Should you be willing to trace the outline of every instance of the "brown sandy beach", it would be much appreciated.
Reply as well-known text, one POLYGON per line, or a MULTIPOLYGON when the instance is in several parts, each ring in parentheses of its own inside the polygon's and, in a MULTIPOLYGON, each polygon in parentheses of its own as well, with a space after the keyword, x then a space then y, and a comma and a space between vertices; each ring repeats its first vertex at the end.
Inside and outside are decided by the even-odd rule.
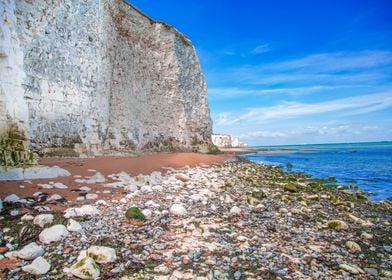
MULTIPOLYGON (((144 154, 140 156, 103 156, 91 158, 44 158, 40 160, 40 164, 48 166, 58 166, 67 170, 71 173, 71 176, 62 177, 47 179, 39 179, 24 181, 4 181, 0 182, 0 197, 3 198, 11 194, 15 194, 21 197, 28 197, 39 191, 47 193, 48 195, 57 194, 70 201, 75 201, 80 192, 71 191, 84 186, 91 187, 90 193, 96 193, 98 190, 98 199, 108 199, 115 198, 121 193, 121 189, 109 188, 104 188, 102 183, 89 184, 77 183, 74 179, 88 177, 93 175, 97 172, 101 173, 106 177, 111 174, 118 173, 123 171, 132 176, 140 174, 149 174, 154 171, 161 171, 163 174, 169 168, 175 168, 194 167, 200 165, 212 165, 223 162, 233 157, 229 155, 211 155, 195 153, 154 153, 152 154, 144 154), (59 182, 64 184, 69 187, 66 189, 44 189, 36 184, 46 184, 50 182, 59 182), (104 189, 108 189, 112 192, 108 194, 101 193, 104 189)), ((52 207, 55 210, 62 210, 65 205, 57 204, 52 207)), ((77 204, 90 202, 88 201, 83 201, 77 204)))

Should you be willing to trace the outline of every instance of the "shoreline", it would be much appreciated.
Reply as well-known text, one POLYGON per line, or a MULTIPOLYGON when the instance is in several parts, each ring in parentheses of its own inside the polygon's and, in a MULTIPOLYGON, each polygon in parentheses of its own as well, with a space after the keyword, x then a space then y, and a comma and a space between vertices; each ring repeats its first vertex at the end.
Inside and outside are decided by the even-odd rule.
MULTIPOLYGON (((84 233, 69 232, 67 237, 47 245, 41 243, 37 235, 43 230, 26 220, 20 223, 21 215, 14 217, 7 215, 0 222, 2 229, 9 228, 8 232, 3 233, 10 241, 25 225, 36 229, 29 240, 18 244, 14 241, 7 242, 16 251, 34 240, 45 250, 44 257, 51 265, 48 277, 67 277, 73 272, 68 268, 77 262, 76 258, 85 250, 94 245, 106 246, 114 249, 117 256, 116 262, 98 266, 102 278, 125 279, 193 279, 227 278, 232 279, 334 279, 338 278, 357 279, 390 279, 392 275, 389 256, 392 251, 392 207, 390 203, 374 204, 358 193, 352 193, 345 189, 337 189, 324 186, 320 180, 310 178, 303 174, 287 173, 276 167, 239 160, 240 161, 172 169, 168 169, 160 176, 155 173, 148 175, 131 177, 125 186, 119 186, 117 197, 113 196, 98 204, 91 200, 82 203, 92 205, 98 212, 73 218, 80 224, 84 233), (136 206, 145 213, 146 221, 137 223, 128 221, 123 214, 130 206, 136 206)), ((0 260, 0 276, 7 277, 27 274, 17 269, 31 263, 20 258, 8 248, 8 256, 0 260)), ((48 212, 54 214, 54 221, 44 227, 63 223, 67 224, 68 219, 62 213, 48 212)), ((6 203, 6 213, 17 206, 11 203, 6 203)), ((29 215, 38 216, 38 211, 27 209, 29 215)))
POLYGON ((219 148, 222 153, 232 155, 238 155, 252 153, 257 153, 257 150, 255 149, 249 148, 243 147, 245 148, 219 148))
POLYGON ((356 149, 341 146, 337 148, 323 147, 319 148, 321 149, 311 151, 307 146, 295 151, 282 151, 281 149, 268 151, 260 151, 254 154, 247 154, 243 156, 257 163, 273 164, 281 167, 288 172, 302 172, 316 178, 324 178, 328 180, 331 185, 342 185, 355 190, 360 189, 373 201, 392 201, 392 197, 391 162, 392 150, 390 146, 363 146, 357 145, 356 149))

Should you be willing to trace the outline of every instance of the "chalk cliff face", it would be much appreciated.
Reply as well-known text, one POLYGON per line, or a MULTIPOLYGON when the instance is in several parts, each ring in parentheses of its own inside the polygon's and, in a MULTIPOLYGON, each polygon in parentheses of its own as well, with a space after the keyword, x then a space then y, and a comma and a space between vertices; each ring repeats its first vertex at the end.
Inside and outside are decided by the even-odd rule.
POLYGON ((220 148, 242 147, 247 147, 247 144, 243 143, 240 142, 238 137, 230 136, 232 135, 218 134, 212 134, 211 136, 213 144, 220 148))
POLYGON ((122 0, 87 0, 83 1, 63 0, 0 0, 1 25, 0 30, 0 137, 8 137, 15 132, 29 140, 31 148, 36 149, 59 147, 75 149, 80 153, 99 154, 105 151, 163 150, 169 148, 189 148, 201 143, 211 143, 211 123, 206 96, 206 86, 195 51, 190 41, 175 29, 166 24, 154 21, 122 0))

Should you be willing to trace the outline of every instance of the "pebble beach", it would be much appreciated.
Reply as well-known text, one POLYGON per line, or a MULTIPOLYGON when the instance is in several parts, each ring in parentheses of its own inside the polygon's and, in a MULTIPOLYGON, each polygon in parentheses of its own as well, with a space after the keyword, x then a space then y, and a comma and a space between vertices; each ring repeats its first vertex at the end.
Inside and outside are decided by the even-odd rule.
MULTIPOLYGON (((39 279, 335 279, 392 279, 391 219, 392 207, 388 202, 372 203, 359 191, 351 190, 342 186, 332 187, 321 180, 311 179, 303 174, 285 173, 279 167, 252 163, 242 160, 231 160, 210 165, 202 164, 194 167, 176 168, 167 168, 165 172, 154 171, 149 174, 132 176, 125 172, 110 175, 111 180, 118 183, 104 189, 117 192, 111 199, 79 200, 77 205, 61 200, 62 210, 53 211, 50 203, 46 204, 48 197, 38 193, 30 198, 23 198, 14 194, 4 198, 1 220, 0 274, 3 279, 30 279, 35 276, 39 279), (136 211, 136 215, 129 215, 131 208, 136 211)), ((73 179, 85 180, 92 180, 90 176, 73 179)), ((110 178, 102 176, 105 182, 110 178)))

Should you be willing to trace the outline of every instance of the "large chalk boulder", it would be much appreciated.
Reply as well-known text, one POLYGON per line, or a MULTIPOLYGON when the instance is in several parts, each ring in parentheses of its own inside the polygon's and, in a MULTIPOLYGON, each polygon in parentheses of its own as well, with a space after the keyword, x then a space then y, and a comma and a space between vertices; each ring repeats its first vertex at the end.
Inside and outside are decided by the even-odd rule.
POLYGON ((59 224, 45 229, 40 233, 39 238, 40 241, 45 244, 48 244, 52 242, 57 242, 62 240, 67 237, 69 233, 65 226, 59 224))
POLYGON ((97 279, 100 275, 100 271, 98 266, 93 259, 89 257, 86 257, 79 260, 74 264, 71 267, 69 271, 71 274, 79 278, 84 279, 97 279))
POLYGON ((98 263, 110 263, 115 262, 117 258, 115 250, 112 248, 104 246, 91 246, 87 251, 87 255, 92 258, 98 263))
POLYGON ((22 259, 27 260, 32 260, 38 257, 43 255, 45 251, 44 250, 41 246, 39 246, 34 242, 31 243, 25 246, 20 250, 17 252, 17 256, 22 259))
POLYGON ((27 265, 23 267, 22 268, 23 271, 31 274, 38 275, 46 274, 50 269, 50 264, 42 257, 38 257, 29 265, 27 265))
POLYGON ((37 225, 41 227, 43 227, 48 224, 51 224, 53 222, 54 218, 55 217, 51 214, 40 214, 35 217, 33 221, 33 224, 37 225))

